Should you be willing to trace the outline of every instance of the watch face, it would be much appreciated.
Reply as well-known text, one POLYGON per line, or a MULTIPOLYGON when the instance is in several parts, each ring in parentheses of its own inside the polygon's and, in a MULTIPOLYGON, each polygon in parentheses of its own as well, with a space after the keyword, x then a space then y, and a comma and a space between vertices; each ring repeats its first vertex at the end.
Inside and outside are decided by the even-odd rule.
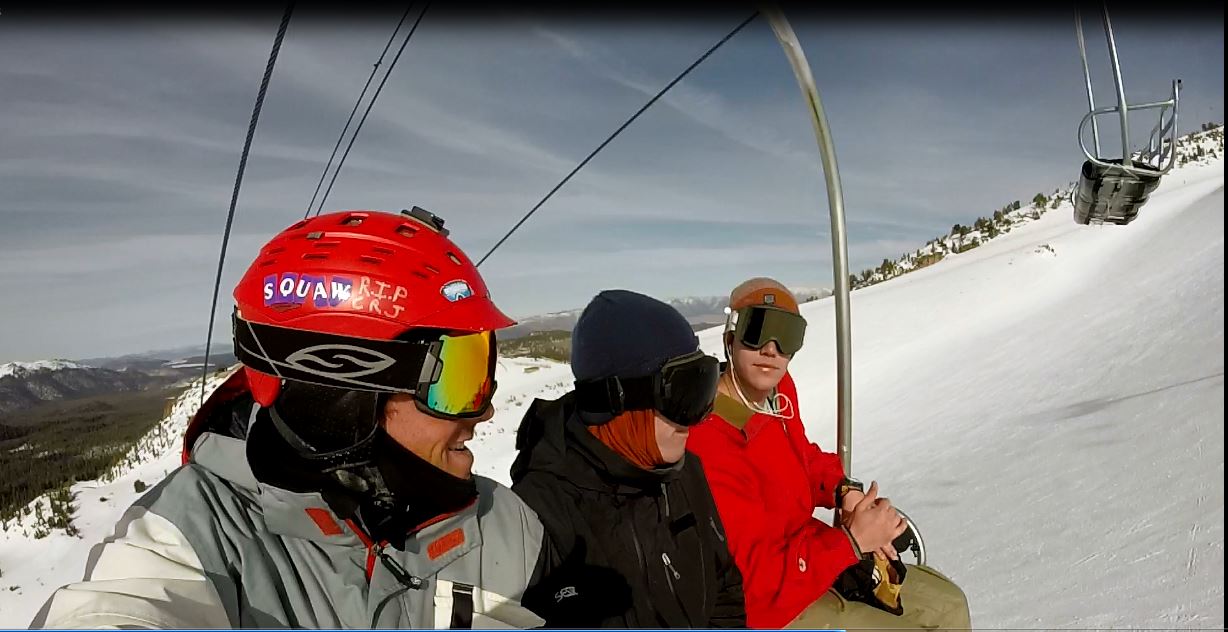
POLYGON ((841 492, 845 493, 852 488, 864 493, 864 486, 860 480, 846 478, 841 485, 841 492))

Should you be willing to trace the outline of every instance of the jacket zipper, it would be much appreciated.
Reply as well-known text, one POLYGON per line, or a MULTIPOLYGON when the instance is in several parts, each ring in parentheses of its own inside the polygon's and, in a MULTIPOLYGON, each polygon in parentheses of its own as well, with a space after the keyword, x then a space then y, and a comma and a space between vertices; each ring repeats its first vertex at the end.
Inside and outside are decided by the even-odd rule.
POLYGON ((647 567, 646 562, 633 519, 630 522, 633 539, 633 543, 635 547, 638 560, 642 571, 647 575, 647 567))
MULTIPOLYGON (((782 431, 786 438, 786 442, 790 448, 790 452, 801 466, 804 474, 804 480, 808 480, 809 474, 809 462, 799 453, 790 433, 785 419, 780 421, 782 431)), ((808 490, 811 490, 811 495, 810 504, 815 504, 814 493, 809 483, 806 486, 808 490)))
MULTIPOLYGON (((630 523, 634 547, 636 551, 636 555, 641 571, 645 577, 646 585, 651 592, 651 584, 647 582, 648 573, 646 560, 640 543, 635 525, 634 516, 631 516, 630 523)), ((639 622, 628 621, 627 627, 643 627, 635 624, 639 622)), ((634 608, 628 613, 634 615, 634 608)))
MULTIPOLYGON (((425 582, 422 578, 415 576, 410 573, 394 559, 384 551, 388 543, 382 542, 369 548, 368 558, 378 558, 385 567, 397 580, 403 587, 394 591, 381 600, 375 609, 370 627, 375 628, 385 607, 394 599, 400 596, 409 590, 421 590, 424 586, 425 582)), ((373 562, 368 564, 373 567, 373 562)), ((367 581, 370 582, 370 575, 367 581)))
POLYGON ((668 554, 663 552, 661 558, 665 566, 670 573, 666 576, 672 591, 674 588, 672 580, 669 580, 669 575, 672 574, 673 579, 677 580, 682 578, 678 572, 674 567, 668 554))
POLYGON ((726 539, 724 535, 721 531, 716 525, 714 516, 709 515, 709 521, 710 525, 715 534, 718 538, 721 543, 725 543, 726 539))
POLYGON ((423 579, 410 573, 391 556, 384 551, 386 545, 380 544, 375 552, 381 562, 398 581, 404 586, 410 589, 417 590, 422 589, 425 583, 423 579))
MULTIPOLYGON (((678 605, 683 616, 690 622, 690 615, 683 600, 678 593, 675 583, 676 580, 681 580, 681 575, 673 565, 668 553, 662 552, 661 559, 666 571, 666 580, 672 595, 678 605)), ((703 610, 706 611, 706 602, 703 610)))
MULTIPOLYGON (((424 579, 409 572, 390 555, 384 552, 388 544, 385 540, 378 543, 373 541, 351 518, 347 523, 367 548, 368 558, 366 568, 368 585, 373 577, 375 559, 378 559, 381 563, 394 577, 404 587, 388 595, 377 605, 372 621, 372 628, 378 622, 383 610, 388 603, 408 590, 422 590, 426 583, 424 579)), ((412 531, 416 532, 426 527, 456 515, 468 507, 454 512, 435 517, 415 527, 412 531)))
POLYGON ((674 584, 674 580, 680 580, 681 576, 674 567, 667 553, 662 551, 661 558, 667 571, 666 577, 668 585, 675 599, 679 604, 685 616, 686 610, 678 596, 676 588, 674 584))

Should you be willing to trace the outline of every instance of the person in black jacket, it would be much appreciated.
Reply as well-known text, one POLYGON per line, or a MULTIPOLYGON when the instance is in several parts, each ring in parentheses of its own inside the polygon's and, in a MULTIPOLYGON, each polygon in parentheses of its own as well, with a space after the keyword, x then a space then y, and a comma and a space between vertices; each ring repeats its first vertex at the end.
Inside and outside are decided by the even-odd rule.
POLYGON ((538 580, 528 588, 521 603, 546 620, 547 627, 746 627, 742 578, 728 550, 723 528, 698 457, 684 451, 689 426, 703 419, 711 409, 719 373, 718 360, 699 351, 697 338, 685 318, 669 305, 643 295, 623 290, 607 290, 596 296, 584 310, 573 331, 571 360, 577 387, 556 401, 536 400, 525 415, 517 435, 518 454, 511 471, 513 490, 541 517, 548 541, 538 580))

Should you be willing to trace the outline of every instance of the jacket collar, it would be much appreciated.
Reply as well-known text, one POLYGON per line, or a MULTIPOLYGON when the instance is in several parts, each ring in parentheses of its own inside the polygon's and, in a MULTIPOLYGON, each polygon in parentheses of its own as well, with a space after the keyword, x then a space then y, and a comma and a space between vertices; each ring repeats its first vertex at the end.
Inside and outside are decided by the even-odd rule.
POLYGON ((717 397, 712 415, 721 421, 720 427, 729 434, 737 436, 749 444, 761 431, 770 426, 783 423, 780 418, 750 409, 740 401, 723 393, 719 393, 717 397))
POLYGON ((517 432, 517 454, 511 473, 513 482, 518 481, 531 471, 548 472, 581 488, 601 492, 623 494, 657 493, 662 486, 677 478, 685 465, 687 457, 668 467, 645 470, 632 464, 602 443, 588 432, 574 404, 574 393, 569 393, 556 400, 535 400, 527 411, 517 432))
MULTIPOLYGON (((370 542, 365 533, 355 529, 351 522, 338 515, 319 491, 299 492, 260 482, 255 477, 248 462, 246 441, 210 432, 205 432, 197 436, 190 454, 191 462, 234 484, 238 491, 260 507, 267 531, 275 535, 342 547, 367 547, 370 542)), ((482 539, 479 518, 484 499, 480 498, 457 512, 438 517, 411 530, 405 544, 405 552, 421 558, 421 563, 432 570, 442 568, 467 552, 481 545, 482 539)))
MULTIPOLYGON (((299 493, 260 483, 260 493, 258 497, 268 531, 273 534, 342 547, 382 548, 386 543, 373 541, 351 520, 344 520, 334 512, 317 492, 299 493)), ((414 567, 431 575, 483 543, 479 519, 479 500, 454 513, 441 516, 416 527, 405 539, 404 554, 418 559, 414 567)))

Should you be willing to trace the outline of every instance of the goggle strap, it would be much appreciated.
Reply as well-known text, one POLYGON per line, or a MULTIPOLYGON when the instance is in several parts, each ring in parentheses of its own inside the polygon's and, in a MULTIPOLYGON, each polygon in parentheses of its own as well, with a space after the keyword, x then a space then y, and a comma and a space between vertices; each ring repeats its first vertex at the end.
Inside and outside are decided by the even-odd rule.
POLYGON ((653 409, 656 405, 656 390, 655 375, 633 378, 623 378, 613 377, 596 380, 579 381, 575 383, 575 396, 577 405, 580 410, 590 412, 606 412, 616 415, 628 410, 653 409))
POLYGON ((315 455, 320 453, 320 450, 313 446, 292 430, 277 411, 275 407, 270 407, 267 410, 274 427, 284 440, 288 443, 301 455, 315 455))
POLYGON ((439 362, 425 362, 436 343, 369 339, 334 335, 250 322, 239 316, 237 312, 233 315, 235 354, 240 362, 256 370, 286 379, 339 388, 391 393, 414 393, 425 370, 434 371, 439 362))

